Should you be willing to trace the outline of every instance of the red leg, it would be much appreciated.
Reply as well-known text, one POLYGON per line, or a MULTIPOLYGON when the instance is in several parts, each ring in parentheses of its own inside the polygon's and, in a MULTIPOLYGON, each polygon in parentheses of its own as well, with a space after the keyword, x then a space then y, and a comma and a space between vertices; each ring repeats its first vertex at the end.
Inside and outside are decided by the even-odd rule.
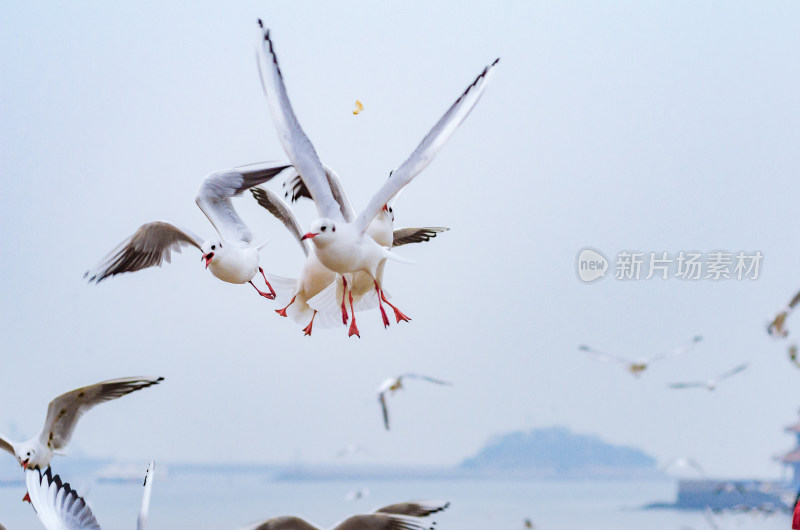
POLYGON ((318 311, 314 310, 311 321, 309 323, 303 331, 305 336, 310 336, 312 331, 313 322, 317 312, 318 311))
POLYGON ((260 295, 271 300, 275 298, 274 294, 266 293, 258 289, 252 281, 247 282, 253 286, 260 295))
POLYGON ((343 292, 341 308, 342 308, 342 316, 343 324, 346 325, 348 320, 348 316, 345 304, 346 295, 347 291, 347 283, 346 278, 342 275, 343 288, 343 292))
POLYGON ((268 281, 264 273, 263 268, 259 267, 259 272, 261 273, 266 285, 269 288, 271 296, 267 296, 267 298, 274 299, 275 299, 276 295, 276 294, 270 283, 268 281))
POLYGON ((402 313, 399 309, 388 301, 385 296, 381 288, 380 293, 381 299, 391 307, 394 311, 397 323, 401 321, 410 321, 411 318, 402 313))
POLYGON ((355 335, 360 338, 360 334, 358 329, 356 323, 355 313, 353 309, 353 299, 351 291, 349 297, 350 306, 352 314, 352 319, 348 335, 349 337, 355 335))
POLYGON ((383 322, 385 328, 389 327, 390 323, 387 315, 385 311, 381 302, 382 296, 382 292, 376 280, 373 280, 374 282, 376 293, 378 297, 379 306, 383 322))
POLYGON ((296 294, 291 300, 285 307, 281 309, 275 310, 279 315, 283 317, 287 317, 287 313, 286 312, 289 306, 290 306, 295 302, 296 296, 296 294))

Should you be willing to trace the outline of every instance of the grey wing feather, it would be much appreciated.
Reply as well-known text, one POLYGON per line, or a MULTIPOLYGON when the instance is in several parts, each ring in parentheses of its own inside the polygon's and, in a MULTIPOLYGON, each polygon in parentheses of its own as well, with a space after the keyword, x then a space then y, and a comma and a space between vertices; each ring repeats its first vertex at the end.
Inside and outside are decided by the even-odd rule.
POLYGON ((404 378, 425 380, 430 382, 442 385, 446 385, 450 386, 453 383, 423 375, 411 373, 407 373, 409 374, 404 374, 400 377, 404 378))
POLYGON ((744 370, 748 367, 748 363, 743 363, 730 370, 725 372, 719 376, 718 376, 717 380, 720 381, 727 378, 732 376, 744 370))
POLYGON ((250 191, 260 206, 266 209, 284 225, 295 238, 300 245, 307 257, 310 249, 302 239, 303 233, 301 228, 297 219, 287 204, 275 193, 267 189, 260 187, 253 187, 250 191))
POLYGON ((3 435, 0 435, 0 449, 4 450, 11 454, 12 456, 16 456, 16 454, 12 445, 3 435))
POLYGON ((705 387, 707 383, 703 382, 687 382, 685 383, 676 383, 668 384, 669 388, 674 388, 678 389, 685 388, 690 388, 705 387))
POLYGON ((382 410, 384 425, 386 430, 390 430, 389 421, 388 410, 386 402, 385 393, 381 392, 378 397, 382 410))
POLYGON ((74 491, 68 483, 63 483, 58 475, 53 476, 50 467, 43 473, 39 470, 30 469, 26 471, 26 481, 28 493, 32 504, 42 524, 49 530, 100 530, 100 527, 90 509, 86 504, 83 498, 74 491))
POLYGON ((619 362, 627 364, 633 362, 633 361, 624 357, 619 356, 606 353, 592 348, 585 345, 581 345, 577 347, 579 350, 584 351, 588 353, 597 360, 604 362, 619 362))
MULTIPOLYGON (((332 169, 323 165, 331 193, 338 204, 342 215, 347 222, 351 222, 355 220, 356 214, 347 194, 346 194, 338 176, 332 169)), ((310 193, 299 173, 295 173, 294 177, 287 180, 283 186, 290 189, 286 192, 286 196, 293 202, 303 197, 311 199, 310 193)))
POLYGON ((192 232, 162 221, 157 221, 142 225, 135 234, 124 241, 117 247, 93 269, 84 273, 84 278, 88 277, 88 281, 98 283, 104 279, 120 273, 131 272, 154 266, 161 266, 164 261, 170 263, 172 251, 180 252, 182 246, 190 245, 200 249, 203 241, 192 232))
POLYGON ((118 398, 135 391, 150 387, 163 381, 163 377, 133 377, 105 381, 77 389, 59 396, 49 403, 46 421, 39 437, 40 442, 54 450, 62 449, 69 441, 79 418, 87 411, 98 404, 118 398))
POLYGON ((236 212, 230 200, 248 189, 266 182, 289 166, 283 163, 267 162, 225 170, 210 173, 203 181, 196 197, 196 203, 212 224, 223 240, 229 242, 250 243, 253 235, 236 212))
POLYGON ((439 233, 450 230, 449 228, 443 227, 423 227, 419 228, 403 228, 394 230, 393 235, 393 247, 401 246, 406 244, 415 243, 426 242, 435 237, 439 233))
POLYGON ((283 516, 270 519, 260 523, 246 527, 246 530, 319 530, 319 529, 300 518, 292 516, 283 516))
POLYGON ((696 344, 702 340, 702 336, 699 335, 692 338, 692 340, 687 343, 681 345, 667 352, 662 353, 654 356, 650 358, 647 362, 651 362, 665 358, 682 354, 694 348, 696 344))
POLYGON ((282 145, 289 159, 303 179, 317 207, 320 216, 338 220, 343 219, 338 204, 333 196, 321 162, 311 142, 301 127, 294 113, 289 100, 268 28, 264 28, 259 19, 259 41, 256 53, 262 87, 265 93, 271 116, 282 145))
POLYGON ((499 59, 497 59, 485 68, 446 112, 423 139, 413 153, 393 172, 388 180, 373 197, 368 205, 356 220, 356 228, 364 233, 373 219, 387 202, 428 165, 453 133, 468 115, 480 98, 488 82, 499 59))
POLYGON ((450 502, 444 501, 409 501, 411 502, 398 503, 385 506, 374 511, 377 513, 384 513, 420 517, 425 517, 442 511, 446 509, 450 506, 450 502))
POLYGON ((352 516, 334 527, 333 530, 427 530, 413 520, 400 516, 381 513, 369 514, 352 516))

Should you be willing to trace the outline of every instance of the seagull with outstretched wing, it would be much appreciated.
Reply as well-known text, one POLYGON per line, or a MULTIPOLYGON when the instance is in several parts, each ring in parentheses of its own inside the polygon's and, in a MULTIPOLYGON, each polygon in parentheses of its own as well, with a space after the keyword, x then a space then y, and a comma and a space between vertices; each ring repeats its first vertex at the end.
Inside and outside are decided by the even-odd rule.
MULTIPOLYGON (((393 308, 397 322, 411 320, 396 307, 390 303, 383 292, 380 275, 380 270, 387 259, 403 261, 366 234, 370 224, 396 194, 427 166, 480 99, 499 59, 485 68, 429 132, 409 158, 394 171, 388 180, 372 198, 367 207, 353 220, 348 220, 343 214, 339 203, 335 198, 323 166, 312 144, 299 124, 290 103, 269 31, 259 19, 260 41, 256 52, 262 84, 273 121, 282 145, 289 159, 301 176, 316 205, 320 218, 312 222, 310 230, 302 237, 311 240, 322 264, 342 276, 343 290, 341 305, 344 321, 347 313, 346 307, 348 275, 357 272, 367 273, 372 281, 385 327, 390 323, 383 307, 384 303, 393 308)), ((349 311, 353 315, 348 335, 359 335, 352 304, 349 311)))
POLYGON ((230 199, 253 187, 268 181, 290 166, 284 163, 269 162, 244 166, 233 169, 213 172, 204 179, 196 198, 196 203, 212 224, 218 235, 218 239, 204 240, 192 232, 164 221, 146 223, 116 248, 93 269, 83 274, 89 281, 98 283, 107 278, 121 273, 132 272, 170 262, 172 251, 180 252, 181 247, 192 246, 201 251, 204 264, 214 276, 223 281, 236 284, 250 283, 262 297, 274 300, 275 294, 259 264, 259 251, 266 243, 254 246, 252 233, 235 210, 230 199), (270 292, 262 292, 251 280, 260 272, 270 292))
POLYGON ((389 422, 388 409, 386 401, 387 395, 392 395, 397 391, 404 388, 403 383, 404 379, 413 379, 422 380, 437 384, 450 386, 452 383, 423 375, 411 373, 405 374, 389 378, 384 381, 377 390, 378 394, 378 400, 381 406, 384 424, 386 430, 390 430, 389 422))
POLYGON ((693 348, 696 344, 702 340, 702 336, 694 336, 689 343, 684 344, 665 352, 646 358, 633 359, 600 351, 585 345, 580 345, 578 349, 589 354, 595 359, 604 362, 616 362, 626 365, 628 369, 635 377, 639 377, 653 362, 682 354, 693 348))
POLYGON ((704 381, 698 381, 675 383, 668 385, 671 388, 679 389, 692 388, 705 388, 711 391, 715 390, 720 382, 733 376, 743 371, 748 367, 748 363, 743 363, 721 374, 715 378, 704 381))

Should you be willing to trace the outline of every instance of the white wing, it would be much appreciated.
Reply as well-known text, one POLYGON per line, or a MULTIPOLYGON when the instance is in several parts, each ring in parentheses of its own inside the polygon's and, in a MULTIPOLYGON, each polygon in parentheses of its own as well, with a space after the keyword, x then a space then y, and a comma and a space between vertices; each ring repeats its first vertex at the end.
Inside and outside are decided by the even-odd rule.
MULTIPOLYGON (((340 211, 346 221, 351 222, 355 220, 356 214, 352 205, 344 189, 338 176, 332 169, 325 165, 323 165, 331 192, 334 198, 339 205, 340 211)), ((293 177, 289 178, 283 185, 284 188, 289 188, 285 195, 293 202, 303 197, 311 199, 311 195, 302 178, 297 172, 293 177)))
POLYGON ((77 389, 59 396, 50 402, 46 420, 43 428, 39 436, 39 441, 53 450, 62 449, 69 441, 79 418, 87 411, 98 404, 118 398, 135 391, 143 389, 159 383, 164 377, 133 377, 110 380, 77 389))
POLYGON ((253 235, 233 208, 230 198, 239 195, 245 190, 266 182, 289 166, 283 163, 270 162, 244 166, 232 169, 213 172, 206 177, 201 185, 196 198, 196 203, 216 229, 222 239, 227 242, 236 242, 250 244, 253 235))
POLYGON ((630 359, 620 356, 609 354, 605 352, 599 351, 585 345, 581 345, 577 347, 579 350, 584 351, 588 353, 597 360, 605 362, 619 362, 627 364, 634 362, 630 359))
POLYGON ((98 283, 106 278, 117 274, 136 271, 153 266, 160 266, 165 261, 170 263, 172 251, 180 252, 182 246, 191 245, 200 250, 203 240, 190 231, 179 228, 169 223, 161 221, 157 221, 142 225, 135 234, 124 241, 117 247, 93 269, 84 273, 84 278, 88 277, 88 281, 98 283))
POLYGON ((63 483, 57 474, 54 478, 49 467, 44 474, 39 470, 26 470, 26 480, 29 497, 40 521, 47 530, 100 530, 100 527, 91 511, 83 499, 72 489, 68 483, 63 483))
POLYGON ((439 233, 450 230, 449 228, 443 227, 421 227, 417 228, 402 228, 394 230, 393 235, 393 247, 414 243, 426 242, 435 237, 439 233))
POLYGON ((425 517, 442 511, 446 509, 450 506, 450 502, 446 501, 438 501, 429 500, 425 501, 413 501, 388 505, 374 511, 377 513, 384 513, 420 517, 425 517))
POLYGON ((302 240, 303 232, 296 217, 287 204, 276 194, 270 190, 260 187, 253 187, 250 191, 258 203, 284 224, 284 225, 295 238, 307 257, 309 252, 308 242, 302 240))
POLYGON ((657 355, 650 358, 647 362, 651 362, 665 358, 682 354, 692 349, 698 342, 702 341, 703 337, 698 335, 698 336, 693 337, 691 341, 685 344, 679 346, 671 350, 657 355))
POLYGON ((717 381, 722 381, 720 380, 726 379, 744 370, 748 367, 748 363, 743 363, 730 370, 725 372, 717 377, 717 381))
POLYGON ((676 383, 668 384, 669 388, 681 389, 686 388, 691 388, 706 387, 708 383, 704 382, 686 382, 682 383, 676 383))
POLYGON ((494 67, 500 60, 496 59, 493 63, 485 68, 441 118, 424 138, 412 154, 393 172, 387 181, 377 192, 356 220, 356 227, 361 233, 365 232, 370 223, 387 202, 428 165, 457 128, 467 116, 480 98, 493 72, 494 67))
POLYGON ((259 19, 259 41, 256 52, 258 65, 262 86, 265 93, 271 116, 282 145, 289 159, 302 177, 318 209, 320 216, 336 220, 343 220, 339 206, 332 193, 322 164, 311 142, 299 124, 290 103, 283 80, 268 28, 264 28, 259 19))
POLYGON ((151 461, 147 468, 143 484, 143 494, 141 506, 137 522, 137 530, 145 530, 149 513, 149 508, 152 489, 152 485, 154 474, 155 462, 151 461))
POLYGON ((446 385, 450 386, 453 384, 450 382, 444 381, 427 376, 418 374, 410 373, 399 376, 399 378, 419 379, 431 382, 437 384, 442 385, 446 385))

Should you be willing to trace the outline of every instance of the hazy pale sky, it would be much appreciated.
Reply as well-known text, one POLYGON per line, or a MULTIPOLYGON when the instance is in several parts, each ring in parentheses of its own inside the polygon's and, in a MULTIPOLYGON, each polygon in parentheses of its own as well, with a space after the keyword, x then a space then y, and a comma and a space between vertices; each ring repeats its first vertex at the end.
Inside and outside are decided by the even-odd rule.
MULTIPOLYGON (((133 461, 333 462, 338 449, 355 442, 375 454, 357 459, 378 464, 455 464, 497 433, 559 424, 618 443, 636 445, 660 459, 693 456, 710 474, 778 476, 771 456, 793 445, 781 428, 798 417, 800 372, 787 361, 786 343, 769 339, 765 324, 800 286, 800 253, 794 229, 800 169, 800 43, 798 2, 747 3, 423 2, 49 3, 12 1, 0 5, 0 157, 3 166, 0 205, 0 311, 4 341, 0 391, 0 432, 32 436, 40 428, 48 401, 58 393, 109 378, 145 374, 167 377, 160 386, 99 407, 80 420, 71 452, 133 461), (214 231, 194 202, 195 191, 209 171, 285 157, 267 111, 254 60, 256 18, 270 27, 295 112, 324 162, 337 170, 358 210, 486 64, 503 58, 483 98, 433 163, 405 190, 396 208, 396 226, 443 225, 452 229, 432 242, 397 251, 417 264, 388 264, 385 286, 413 321, 383 330, 376 310, 359 316, 362 339, 347 339, 346 329, 317 330, 310 339, 249 288, 215 280, 189 248, 169 265, 88 285, 81 275, 145 221, 167 219, 209 238, 214 231), (612 257, 620 251, 760 251, 764 257, 757 281, 604 280, 586 285, 576 277, 575 255, 588 245, 612 257), (701 333, 706 339, 689 354, 660 362, 636 381, 620 366, 598 363, 577 350, 579 343, 629 356, 656 354, 701 333), (391 400, 393 431, 385 433, 374 391, 385 377, 411 370, 452 381, 451 389, 414 382, 391 400), (668 390, 670 382, 709 378, 746 360, 751 366, 713 392, 668 390), (356 98, 366 107, 358 117, 351 113, 356 98)), ((259 240, 270 238, 260 262, 270 272, 296 278, 303 257, 287 231, 245 195, 234 204, 259 240)), ((307 204, 297 210, 305 227, 316 214, 307 204)), ((3 457, 0 470, 14 469, 14 459, 3 457)), ((787 323, 800 334, 800 316, 787 323)))

